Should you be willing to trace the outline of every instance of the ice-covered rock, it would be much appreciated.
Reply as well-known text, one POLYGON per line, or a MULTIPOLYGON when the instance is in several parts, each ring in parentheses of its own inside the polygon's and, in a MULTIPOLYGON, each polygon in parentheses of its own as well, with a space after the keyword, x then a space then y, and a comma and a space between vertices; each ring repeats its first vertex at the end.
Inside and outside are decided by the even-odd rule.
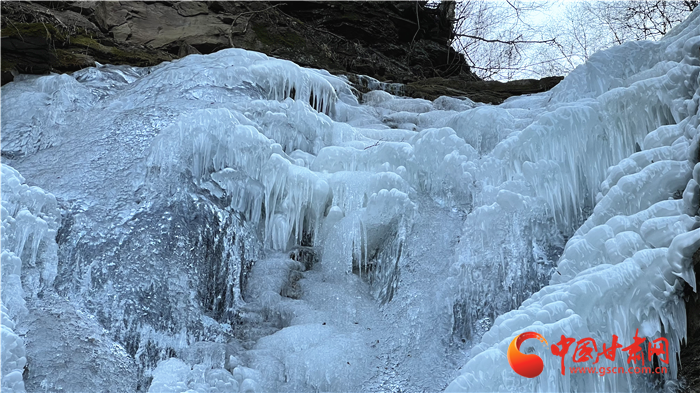
MULTIPOLYGON (((553 90, 550 106, 558 120, 579 118, 555 136, 540 128, 533 138, 549 135, 562 141, 557 159, 545 151, 558 144, 540 144, 537 155, 534 150, 508 149, 541 160, 533 165, 521 165, 522 171, 534 186, 545 187, 548 203, 561 223, 573 224, 581 209, 580 200, 593 206, 592 195, 599 190, 592 213, 568 241, 549 285, 533 295, 517 309, 500 316, 479 344, 472 349, 472 358, 462 369, 463 374, 450 383, 447 391, 611 391, 649 389, 648 378, 621 374, 597 375, 570 374, 567 367, 576 365, 567 355, 565 364, 551 354, 534 350, 544 359, 544 372, 538 377, 530 379, 519 377, 509 368, 505 359, 507 347, 517 334, 527 331, 539 332, 554 345, 559 337, 592 338, 599 343, 610 342, 612 335, 617 335, 621 344, 628 345, 637 331, 650 340, 661 338, 668 339, 668 374, 661 376, 662 381, 673 381, 678 371, 677 355, 686 336, 684 282, 695 287, 691 257, 700 244, 700 225, 697 220, 697 182, 693 177, 697 161, 697 126, 700 121, 700 62, 697 58, 700 32, 700 13, 696 13, 659 43, 631 43, 595 54, 589 62, 579 67, 553 90), (545 167, 556 177, 551 184, 541 172, 545 167), (634 153, 634 143, 642 150, 634 153)), ((624 356, 619 356, 611 366, 628 367, 624 356)), ((515 140, 535 130, 526 128, 515 140)))
POLYGON ((56 276, 57 255, 56 232, 60 223, 60 214, 57 209, 55 197, 38 187, 28 186, 22 176, 10 166, 2 164, 2 204, 1 208, 2 222, 2 367, 1 389, 13 392, 24 392, 25 388, 22 375, 27 364, 25 344, 24 340, 18 333, 16 321, 27 314, 25 297, 34 298, 42 295, 45 289, 50 288, 56 276))

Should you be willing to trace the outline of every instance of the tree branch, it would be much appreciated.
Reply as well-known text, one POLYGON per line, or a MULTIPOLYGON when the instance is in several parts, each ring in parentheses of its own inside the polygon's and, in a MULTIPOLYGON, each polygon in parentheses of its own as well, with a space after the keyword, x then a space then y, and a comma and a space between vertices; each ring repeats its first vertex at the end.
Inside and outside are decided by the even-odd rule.
POLYGON ((489 43, 499 43, 508 45, 527 44, 553 44, 557 42, 554 38, 545 40, 508 40, 492 39, 488 39, 483 37, 466 34, 457 33, 456 36, 459 37, 469 38, 472 39, 489 43))

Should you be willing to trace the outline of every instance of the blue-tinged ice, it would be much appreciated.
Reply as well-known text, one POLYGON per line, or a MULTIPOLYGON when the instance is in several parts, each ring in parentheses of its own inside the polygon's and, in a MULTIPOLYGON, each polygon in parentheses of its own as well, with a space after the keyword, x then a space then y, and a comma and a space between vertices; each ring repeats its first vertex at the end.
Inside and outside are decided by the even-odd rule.
MULTIPOLYGON (((570 375, 571 357, 566 357, 564 377, 561 372, 560 358, 543 353, 544 371, 538 378, 520 378, 508 367, 505 358, 508 345, 517 334, 528 331, 541 333, 553 343, 562 335, 576 338, 593 337, 598 343, 609 342, 614 333, 622 343, 629 344, 636 331, 652 340, 661 336, 669 340, 668 354, 679 354, 681 342, 686 339, 684 283, 696 288, 691 258, 700 245, 700 222, 698 218, 698 137, 700 86, 700 13, 696 12, 689 19, 658 43, 631 43, 593 55, 589 62, 579 67, 553 90, 549 107, 560 114, 546 123, 555 124, 567 118, 574 120, 568 127, 559 128, 558 135, 548 134, 545 123, 541 129, 527 128, 515 138, 521 139, 530 130, 532 141, 547 134, 566 141, 554 158, 546 152, 553 144, 540 143, 537 154, 530 148, 524 151, 516 144, 503 152, 503 157, 519 150, 531 157, 555 159, 546 165, 556 178, 551 182, 541 173, 544 164, 516 163, 515 172, 522 172, 532 185, 543 187, 558 224, 572 225, 584 207, 592 208, 592 212, 568 241, 547 286, 527 299, 518 309, 499 316, 492 327, 472 350, 472 359, 462 368, 462 374, 448 386, 447 391, 635 391, 660 389, 653 386, 650 379, 614 374, 605 375, 570 375), (635 143, 642 150, 635 153, 635 143)), ((671 388, 679 368, 678 357, 670 355, 668 373, 660 381, 671 388)), ((613 366, 627 367, 624 356, 618 356, 613 366)))
MULTIPOLYGON (((400 88, 363 77, 359 81, 374 90, 360 95, 344 78, 238 48, 189 57, 148 68, 100 65, 67 75, 23 76, 2 88, 2 357, 2 390, 126 391, 177 392, 348 391, 608 391, 646 389, 647 378, 561 376, 558 363, 546 355, 544 374, 532 380, 519 377, 509 367, 504 352, 515 334, 532 329, 552 341, 561 334, 607 342, 614 333, 627 344, 638 327, 645 337, 666 337, 675 352, 685 335, 684 285, 697 286, 690 258, 700 245, 700 155, 700 117, 700 15, 698 11, 659 43, 631 43, 595 54, 550 92, 510 99, 498 106, 477 104, 466 98, 442 97, 432 101, 399 97, 400 88), (66 362, 57 365, 47 353, 56 349, 66 362)), ((679 366, 674 358, 664 383, 672 384, 679 366)))

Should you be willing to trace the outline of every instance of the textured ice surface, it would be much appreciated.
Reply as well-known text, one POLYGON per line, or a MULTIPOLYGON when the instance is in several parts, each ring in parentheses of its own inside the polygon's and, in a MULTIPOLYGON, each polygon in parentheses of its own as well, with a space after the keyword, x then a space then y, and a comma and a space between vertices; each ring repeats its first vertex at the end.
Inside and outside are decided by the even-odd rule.
POLYGON ((25 388, 22 375, 27 364, 25 342, 19 331, 16 321, 28 313, 25 298, 35 298, 51 286, 56 275, 57 249, 55 238, 60 221, 60 216, 54 196, 37 187, 30 187, 24 183, 24 178, 14 169, 6 165, 2 165, 2 264, 2 372, 1 387, 3 391, 24 392, 25 388))
MULTIPOLYGON (((579 143, 568 141, 560 147, 561 156, 553 161, 522 166, 522 172, 548 188, 548 204, 557 214, 558 223, 571 224, 582 203, 594 206, 592 213, 568 241, 548 286, 531 296, 518 309, 499 316, 481 342, 472 349, 472 358, 463 368, 463 374, 449 385, 447 391, 640 391, 650 389, 650 379, 611 374, 606 377, 560 374, 559 357, 545 356, 544 372, 538 377, 531 379, 520 378, 507 366, 506 351, 514 336, 525 331, 535 331, 554 340, 562 335, 579 338, 591 337, 600 342, 608 342, 614 333, 622 343, 630 343, 636 330, 651 339, 663 336, 669 340, 671 354, 677 354, 686 335, 685 303, 682 297, 684 282, 695 288, 691 257, 700 245, 700 223, 698 219, 698 138, 700 87, 700 13, 696 12, 672 34, 659 42, 627 44, 592 56, 590 61, 578 68, 553 90, 549 106, 567 117, 581 119, 558 133, 558 139, 579 138, 579 143), (532 170, 541 169, 551 167, 554 175, 567 175, 552 183, 532 170), (586 167, 577 166, 578 159, 588 159, 586 167), (577 127, 590 127, 587 133, 579 133, 577 127), (631 154, 636 143, 641 151, 631 154)), ((661 383, 675 378, 679 366, 676 356, 670 356, 669 374, 661 383)), ((618 355, 615 366, 625 366, 624 357, 618 355)), ((532 129, 538 139, 546 129, 532 129)), ((510 204, 520 203, 513 196, 507 196, 510 204)), ((521 139, 532 127, 515 136, 521 139)), ((571 357, 566 357, 566 367, 572 366, 571 357)), ((551 148, 550 144, 541 143, 539 148, 551 148)), ((546 154, 538 154, 539 158, 554 158, 546 154)))
POLYGON ((697 13, 660 43, 632 43, 595 55, 550 92, 511 99, 499 106, 480 105, 465 99, 442 97, 434 101, 394 97, 392 87, 365 80, 375 91, 356 96, 345 79, 252 52, 230 48, 207 56, 195 55, 149 68, 100 65, 71 74, 24 78, 2 87, 2 211, 3 389, 27 390, 191 392, 316 391, 425 391, 450 390, 577 391, 629 390, 643 387, 644 379, 560 377, 552 363, 538 380, 517 379, 505 361, 505 348, 515 334, 527 328, 553 338, 562 332, 608 340, 612 331, 625 343, 640 325, 647 336, 664 335, 676 347, 685 334, 684 305, 679 296, 685 282, 696 285, 688 259, 700 242, 696 216, 700 202, 697 129, 700 28, 697 13))

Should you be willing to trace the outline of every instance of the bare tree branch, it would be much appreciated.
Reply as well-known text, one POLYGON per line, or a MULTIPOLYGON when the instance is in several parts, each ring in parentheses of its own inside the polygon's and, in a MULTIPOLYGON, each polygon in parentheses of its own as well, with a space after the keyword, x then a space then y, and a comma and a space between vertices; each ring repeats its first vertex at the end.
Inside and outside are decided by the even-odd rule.
POLYGON ((526 44, 552 44, 556 42, 555 38, 544 40, 517 40, 519 39, 511 40, 489 39, 483 37, 465 34, 456 34, 456 36, 468 38, 485 42, 492 43, 497 43, 509 45, 526 44))

